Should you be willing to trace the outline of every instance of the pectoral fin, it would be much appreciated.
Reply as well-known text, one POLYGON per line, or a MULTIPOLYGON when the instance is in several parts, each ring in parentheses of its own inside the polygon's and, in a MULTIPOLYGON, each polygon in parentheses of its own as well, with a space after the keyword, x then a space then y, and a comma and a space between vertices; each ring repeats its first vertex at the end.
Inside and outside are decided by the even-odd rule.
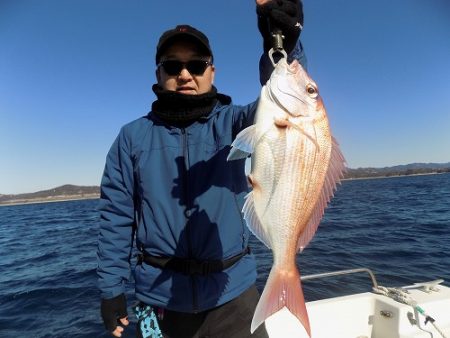
POLYGON ((253 125, 247 128, 246 128, 239 133, 236 138, 231 145, 232 147, 226 161, 229 161, 247 158, 247 157, 254 152, 255 146, 255 125, 253 125))

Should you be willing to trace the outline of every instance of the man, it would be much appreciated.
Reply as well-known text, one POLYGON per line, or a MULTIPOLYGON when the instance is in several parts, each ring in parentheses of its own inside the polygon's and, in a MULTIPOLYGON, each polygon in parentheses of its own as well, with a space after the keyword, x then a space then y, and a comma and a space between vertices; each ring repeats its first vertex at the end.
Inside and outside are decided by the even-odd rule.
MULTIPOLYGON (((158 325, 164 337, 250 337, 250 325, 259 296, 255 286, 256 266, 254 258, 248 249, 249 232, 241 215, 242 204, 248 189, 244 170, 245 160, 226 162, 230 146, 237 133, 253 123, 257 102, 244 106, 232 105, 230 97, 218 93, 213 84, 215 73, 213 54, 206 36, 191 26, 181 25, 161 35, 156 51, 157 81, 153 88, 157 98, 149 114, 124 126, 109 151, 102 180, 100 207, 101 219, 98 250, 98 274, 102 300, 101 309, 106 329, 119 338, 128 324, 124 283, 130 277, 130 261, 134 238, 141 254, 135 270, 135 292, 138 300, 139 336, 151 336, 146 327, 151 325, 156 337, 158 333, 158 325)), ((277 0, 257 5, 258 25, 264 41, 264 54, 261 60, 261 80, 264 84, 272 68, 266 54, 272 45, 272 27, 280 27, 284 36, 284 47, 291 56, 304 56, 298 39, 303 22, 302 5, 296 0, 277 0)), ((251 337, 268 337, 262 325, 251 337)))

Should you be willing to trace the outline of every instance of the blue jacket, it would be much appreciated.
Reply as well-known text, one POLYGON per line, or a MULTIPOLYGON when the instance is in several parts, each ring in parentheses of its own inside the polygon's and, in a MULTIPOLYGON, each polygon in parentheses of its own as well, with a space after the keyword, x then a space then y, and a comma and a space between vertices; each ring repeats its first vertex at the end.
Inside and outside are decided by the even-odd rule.
MULTIPOLYGON (((233 105, 222 96, 209 115, 184 128, 167 125, 151 113, 124 126, 109 151, 101 184, 100 213, 101 217, 98 247, 98 277, 102 298, 112 298, 124 292, 124 282, 130 278, 130 261, 134 234, 136 239, 136 246, 155 256, 171 256, 201 260, 223 260, 241 253, 248 245, 249 233, 241 214, 244 198, 248 191, 244 160, 226 162, 230 147, 237 133, 253 123, 257 102, 244 106, 233 105)), ((136 297, 145 303, 181 312, 197 312, 215 307, 233 299, 256 282, 256 264, 252 254, 247 254, 231 267, 219 273, 189 276, 168 269, 162 270, 144 263, 135 268, 135 283, 136 297)), ((261 79, 265 76, 262 68, 261 79)))

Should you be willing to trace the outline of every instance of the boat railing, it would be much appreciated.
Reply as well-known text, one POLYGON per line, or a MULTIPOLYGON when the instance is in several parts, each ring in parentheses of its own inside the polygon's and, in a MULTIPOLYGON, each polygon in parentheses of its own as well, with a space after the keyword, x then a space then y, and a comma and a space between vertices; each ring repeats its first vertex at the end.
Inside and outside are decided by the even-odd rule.
POLYGON ((376 290, 378 288, 378 284, 374 274, 370 269, 366 268, 358 268, 354 269, 342 270, 331 272, 314 274, 303 276, 301 278, 302 282, 303 281, 314 279, 330 277, 344 275, 358 273, 363 272, 367 272, 370 276, 373 286, 376 290))

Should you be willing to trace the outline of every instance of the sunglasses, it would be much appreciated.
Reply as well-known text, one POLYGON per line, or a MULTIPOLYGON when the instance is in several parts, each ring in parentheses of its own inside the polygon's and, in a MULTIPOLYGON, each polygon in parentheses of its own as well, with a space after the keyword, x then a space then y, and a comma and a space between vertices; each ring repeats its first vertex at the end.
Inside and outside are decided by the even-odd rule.
POLYGON ((191 60, 186 62, 182 62, 178 60, 168 60, 160 62, 157 66, 160 67, 160 65, 169 76, 174 76, 179 75, 185 67, 191 75, 203 75, 207 67, 213 63, 205 60, 191 60))

